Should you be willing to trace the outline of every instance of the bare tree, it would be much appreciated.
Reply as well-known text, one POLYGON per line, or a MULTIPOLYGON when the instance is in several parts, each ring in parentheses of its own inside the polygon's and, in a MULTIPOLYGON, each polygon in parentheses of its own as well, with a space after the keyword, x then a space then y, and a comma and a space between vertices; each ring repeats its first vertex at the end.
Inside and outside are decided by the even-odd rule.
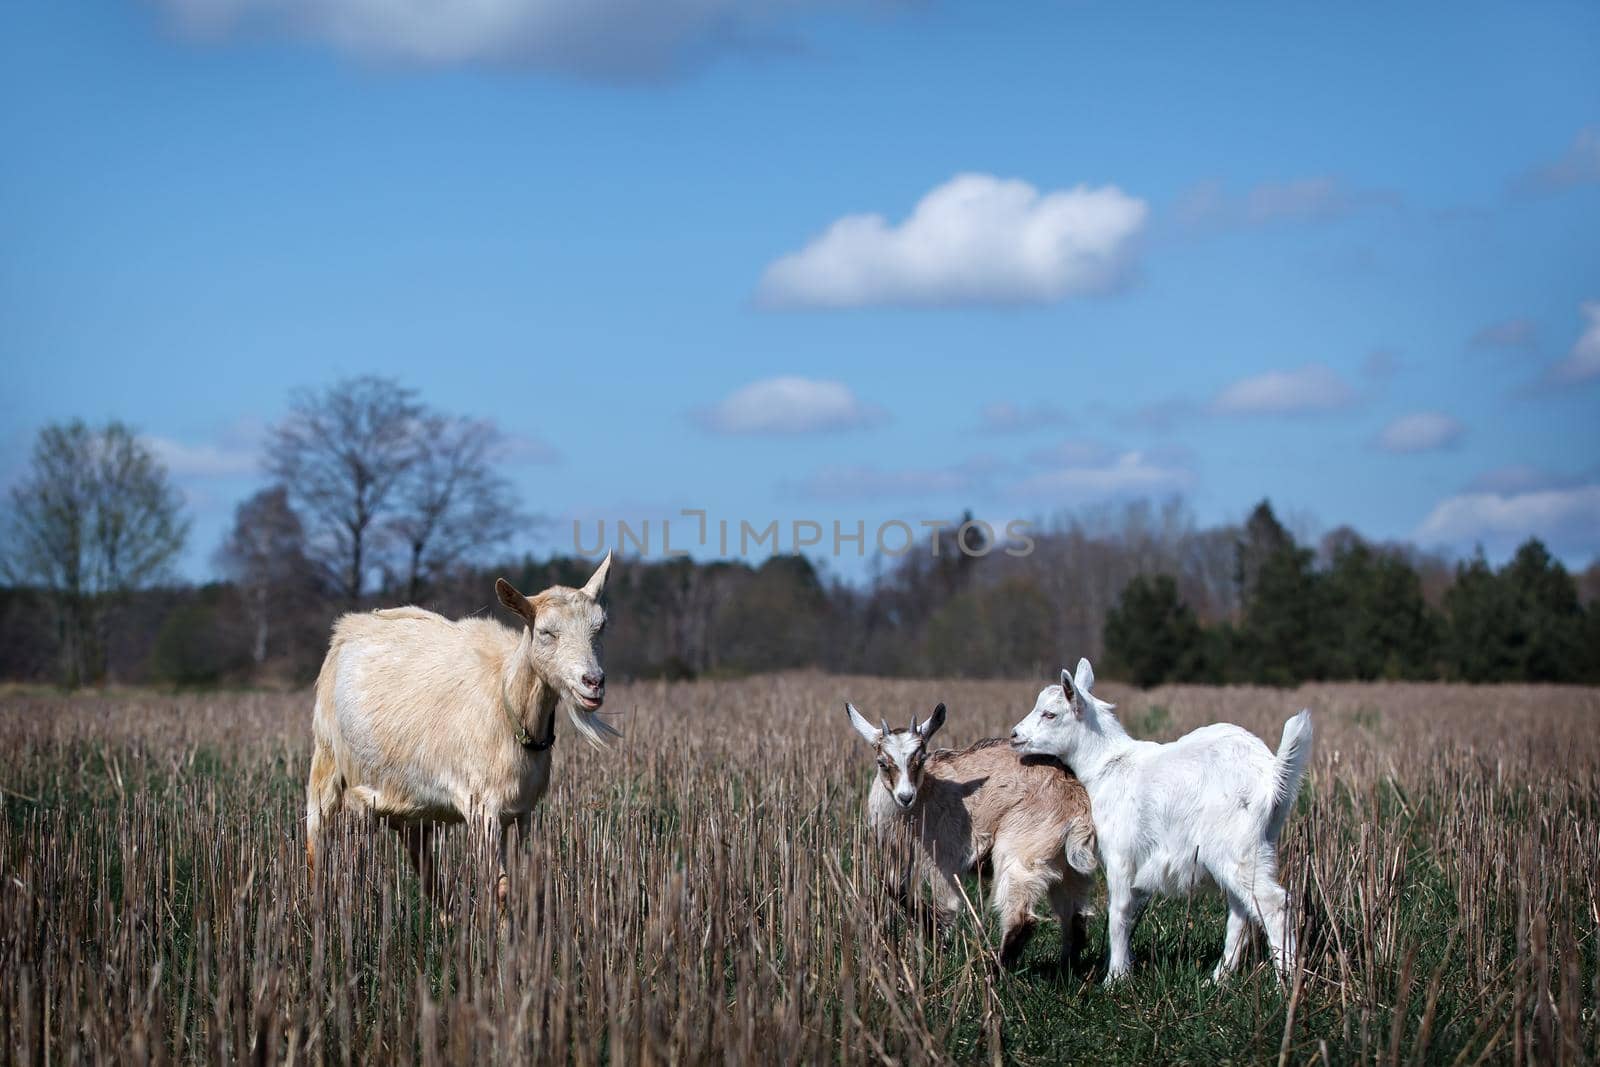
POLYGON ((402 480, 396 503, 397 516, 388 527, 404 548, 407 598, 416 603, 436 578, 465 559, 504 542, 516 529, 520 517, 511 503, 510 485, 491 466, 494 453, 502 446, 502 434, 488 421, 431 414, 421 420, 414 460, 402 480))
POLYGON ((236 507, 234 525, 215 556, 219 566, 237 585, 252 629, 252 658, 258 668, 266 661, 275 623, 315 598, 313 567, 306 555, 306 540, 302 523, 289 504, 287 489, 279 484, 259 491, 236 507))
POLYGON ((267 447, 266 470, 287 488, 289 497, 310 527, 309 555, 323 568, 348 605, 356 605, 362 597, 368 573, 379 564, 391 510, 404 478, 418 459, 419 425, 424 413, 413 392, 390 379, 366 376, 342 381, 321 392, 302 390, 293 395, 289 417, 272 430, 267 447))
POLYGON ((162 465, 129 428, 115 421, 96 431, 79 420, 44 428, 36 440, 29 477, 12 489, 6 553, 1 565, 10 582, 44 588, 56 605, 61 628, 64 679, 69 686, 101 678, 113 601, 164 576, 186 541, 189 523, 181 515, 181 502, 162 465))

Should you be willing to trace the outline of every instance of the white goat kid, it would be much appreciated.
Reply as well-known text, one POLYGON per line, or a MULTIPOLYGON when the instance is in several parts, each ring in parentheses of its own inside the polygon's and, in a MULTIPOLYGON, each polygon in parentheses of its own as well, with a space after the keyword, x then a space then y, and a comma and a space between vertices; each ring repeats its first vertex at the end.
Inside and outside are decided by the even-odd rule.
MULTIPOLYGON (((869 820, 878 837, 886 842, 903 830, 912 836, 916 869, 933 890, 936 912, 950 922, 963 903, 958 877, 990 861, 995 877, 993 905, 1002 925, 1001 965, 1015 966, 1035 929, 1034 907, 1047 896, 1061 925, 1061 962, 1070 964, 1081 944, 1083 921, 1093 889, 1094 833, 1088 798, 1082 785, 1054 759, 1021 759, 999 738, 980 741, 966 749, 928 751, 927 744, 945 722, 946 706, 940 703, 925 723, 912 718, 910 729, 892 731, 885 722, 876 728, 847 703, 851 725, 874 747, 878 769, 868 800, 869 820)), ((897 874, 892 890, 906 900, 914 886, 897 874)))
POLYGON ((1248 921, 1263 927, 1281 975, 1290 976, 1296 961, 1295 931, 1289 922, 1286 895, 1276 876, 1278 837, 1295 799, 1311 752, 1312 730, 1308 709, 1287 720, 1276 756, 1254 735, 1233 724, 1208 725, 1166 744, 1131 739, 1112 713, 1113 705, 1094 697, 1092 665, 1084 658, 1074 676, 1062 670, 1061 685, 1044 688, 1030 714, 1012 731, 1012 744, 1019 752, 1055 755, 1071 768, 1088 790, 1107 884, 1110 952, 1107 982, 1115 981, 1129 970, 1132 929, 1151 895, 1185 895, 1207 881, 1222 889, 1230 909, 1223 955, 1212 976, 1215 981, 1236 968, 1242 958, 1248 921))
POLYGON ((555 586, 528 599, 502 578, 495 583, 499 600, 525 623, 517 632, 487 618, 448 619, 415 606, 346 615, 338 620, 315 688, 314 747, 307 789, 307 863, 315 868, 323 823, 339 809, 367 812, 401 831, 426 888, 435 889, 428 841, 436 824, 470 821, 485 831, 500 860, 495 894, 503 903, 509 887, 505 870, 506 827, 513 823, 525 832, 529 814, 548 788, 557 704, 565 700, 571 720, 592 743, 613 730, 594 716, 606 696, 599 644, 606 615, 598 603, 611 563, 609 554, 581 589, 555 586))

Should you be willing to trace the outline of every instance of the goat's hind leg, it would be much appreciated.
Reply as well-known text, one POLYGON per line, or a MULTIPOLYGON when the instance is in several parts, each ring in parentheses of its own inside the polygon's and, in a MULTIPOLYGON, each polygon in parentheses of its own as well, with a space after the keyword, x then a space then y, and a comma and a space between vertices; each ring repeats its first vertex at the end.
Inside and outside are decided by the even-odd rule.
POLYGON ((1021 861, 1009 858, 1000 862, 995 885, 994 905, 1002 923, 1002 940, 1000 954, 1001 967, 1013 969, 1020 961, 1027 946, 1036 931, 1035 904, 1044 891, 1046 875, 1042 872, 1030 869, 1021 861))
MULTIPOLYGON (((1236 897, 1242 904, 1247 916, 1261 926, 1267 937, 1278 973, 1286 981, 1291 978, 1296 962, 1296 935, 1290 921, 1286 892, 1276 878, 1274 857, 1269 853, 1254 858, 1254 862, 1241 865, 1242 869, 1226 882, 1219 881, 1232 900, 1236 897)), ((1230 913, 1230 934, 1234 922, 1230 913)))
POLYGON ((1069 870, 1064 878, 1052 884, 1049 889, 1051 906, 1059 924, 1061 937, 1060 964, 1063 968, 1076 969, 1080 963, 1082 951, 1087 942, 1086 918, 1088 914, 1093 884, 1089 878, 1069 870))
POLYGON ((306 860, 308 880, 314 875, 322 842, 324 824, 341 806, 341 793, 338 768, 331 752, 319 739, 315 740, 306 790, 306 860))

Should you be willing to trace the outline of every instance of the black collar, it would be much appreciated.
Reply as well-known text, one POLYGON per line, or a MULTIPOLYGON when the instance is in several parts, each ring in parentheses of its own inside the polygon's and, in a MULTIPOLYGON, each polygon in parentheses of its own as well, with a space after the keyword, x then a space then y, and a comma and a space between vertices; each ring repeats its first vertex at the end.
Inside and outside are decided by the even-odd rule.
POLYGON ((505 693, 502 688, 502 707, 513 730, 516 741, 527 751, 538 752, 546 751, 552 747, 555 735, 555 709, 553 705, 547 717, 547 727, 543 739, 535 739, 515 714, 505 693))

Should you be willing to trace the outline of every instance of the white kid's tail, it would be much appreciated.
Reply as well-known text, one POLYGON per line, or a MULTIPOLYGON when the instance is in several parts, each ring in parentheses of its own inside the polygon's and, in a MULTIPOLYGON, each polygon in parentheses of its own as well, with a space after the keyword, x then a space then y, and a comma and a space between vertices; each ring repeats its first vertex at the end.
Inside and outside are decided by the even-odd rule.
POLYGON ((1063 842, 1068 866, 1083 874, 1092 874, 1098 866, 1096 854, 1097 848, 1097 839, 1091 819, 1086 815, 1069 824, 1063 842))
POLYGON ((1266 839, 1271 842, 1277 841, 1289 812, 1294 805, 1306 767, 1310 759, 1313 735, 1309 709, 1304 709, 1286 722, 1276 759, 1276 774, 1277 778, 1275 801, 1266 829, 1266 839))

